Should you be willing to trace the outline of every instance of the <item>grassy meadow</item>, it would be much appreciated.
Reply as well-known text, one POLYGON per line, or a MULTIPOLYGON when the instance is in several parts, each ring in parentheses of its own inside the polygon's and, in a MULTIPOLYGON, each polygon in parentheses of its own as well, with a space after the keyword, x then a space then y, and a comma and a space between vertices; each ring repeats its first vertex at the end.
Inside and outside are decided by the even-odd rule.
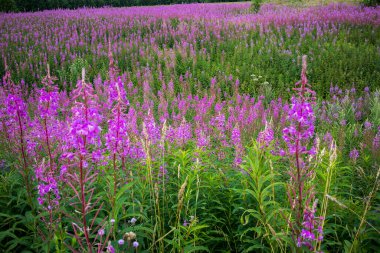
POLYGON ((270 1, 255 7, 249 2, 233 3, 187 4, 118 8, 114 7, 47 10, 38 12, 0 13, 0 206, 0 252, 122 252, 179 252, 380 252, 380 7, 365 7, 354 1, 270 1))

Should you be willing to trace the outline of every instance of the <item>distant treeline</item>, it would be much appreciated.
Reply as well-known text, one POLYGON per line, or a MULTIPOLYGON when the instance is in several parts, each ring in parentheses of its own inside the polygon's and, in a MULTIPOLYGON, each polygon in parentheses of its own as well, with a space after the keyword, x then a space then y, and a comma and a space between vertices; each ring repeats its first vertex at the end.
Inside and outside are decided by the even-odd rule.
POLYGON ((207 2, 229 2, 240 1, 238 0, 0 0, 0 11, 6 12, 29 11, 34 11, 50 9, 64 8, 68 8, 72 9, 80 7, 94 7, 111 6, 115 7, 130 6, 153 5, 160 5, 169 4, 184 3, 207 2))

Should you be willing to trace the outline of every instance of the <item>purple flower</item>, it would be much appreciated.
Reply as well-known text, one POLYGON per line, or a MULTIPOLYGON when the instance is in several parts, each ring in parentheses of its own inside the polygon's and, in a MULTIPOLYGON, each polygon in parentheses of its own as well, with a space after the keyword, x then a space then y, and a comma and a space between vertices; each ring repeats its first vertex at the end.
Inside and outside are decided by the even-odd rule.
POLYGON ((136 248, 139 246, 139 243, 136 241, 133 242, 133 247, 136 248))
POLYGON ((121 240, 118 240, 118 244, 120 245, 124 245, 125 241, 123 239, 119 239, 121 240))
POLYGON ((262 146, 263 147, 268 147, 274 139, 274 132, 272 128, 266 122, 266 126, 265 129, 258 134, 258 136, 257 140, 262 146))
POLYGON ((155 120, 151 112, 148 112, 148 114, 145 118, 144 121, 144 126, 143 131, 144 137, 152 141, 152 143, 153 143, 157 142, 160 138, 161 133, 160 129, 156 124, 155 120))
POLYGON ((236 125, 233 129, 231 133, 231 140, 232 144, 236 147, 240 147, 241 145, 241 139, 240 130, 238 126, 236 125))
POLYGON ((209 139, 201 128, 197 128, 195 131, 196 136, 197 138, 196 137, 197 146, 201 148, 203 147, 207 147, 209 145, 210 141, 210 139, 209 139))
POLYGON ((107 251, 105 252, 110 253, 115 253, 115 249, 112 245, 110 240, 108 243, 108 245, 106 249, 107 251))
POLYGON ((47 205, 51 208, 52 208, 51 204, 58 205, 58 200, 59 202, 60 198, 58 187, 58 184, 56 180, 53 176, 53 173, 46 170, 46 166, 44 162, 42 162, 42 164, 36 167, 35 171, 36 179, 38 183, 37 188, 39 197, 37 198, 38 202, 41 206, 44 205, 47 199, 46 195, 48 195, 49 196, 47 205))
POLYGON ((135 225, 135 224, 137 220, 137 219, 133 217, 130 221, 131 224, 134 225, 135 225))
POLYGON ((380 130, 375 136, 373 140, 373 145, 372 143, 373 149, 374 150, 379 150, 380 148, 380 130))
POLYGON ((313 240, 315 239, 315 235, 311 232, 308 230, 302 229, 301 233, 301 237, 305 240, 313 240))
POLYGON ((364 126, 365 130, 369 130, 373 127, 372 126, 371 122, 367 121, 365 121, 364 126))
POLYGON ((176 135, 175 137, 180 144, 181 145, 182 145, 192 137, 191 125, 189 123, 188 124, 184 118, 180 126, 177 128, 175 133, 176 135))
POLYGON ((104 229, 100 229, 99 228, 98 233, 99 236, 103 236, 105 234, 105 230, 104 229))
POLYGON ((354 161, 355 162, 359 157, 359 152, 355 147, 354 149, 350 151, 349 155, 350 159, 354 161))
POLYGON ((108 122, 108 131, 105 135, 107 149, 113 154, 121 153, 123 149, 124 148, 128 148, 129 146, 129 142, 126 115, 123 113, 121 108, 117 106, 112 110, 112 114, 113 116, 108 122))
POLYGON ((59 95, 58 91, 55 89, 52 91, 45 91, 44 89, 40 89, 42 90, 39 90, 38 106, 38 110, 41 118, 45 119, 48 117, 56 116, 58 107, 59 95))
POLYGON ((317 204, 317 200, 316 200, 311 208, 305 208, 304 213, 303 220, 303 224, 302 222, 303 227, 301 230, 300 236, 297 239, 297 247, 305 246, 310 249, 308 250, 312 250, 314 249, 313 244, 314 244, 319 241, 323 241, 323 230, 321 224, 322 220, 323 222, 323 217, 315 217, 316 208, 317 204))
POLYGON ((330 147, 332 140, 333 142, 333 138, 330 132, 326 132, 323 138, 323 140, 329 148, 329 145, 330 147))
POLYGON ((315 118, 313 110, 311 104, 298 98, 293 97, 292 99, 291 108, 288 113, 288 120, 291 124, 289 126, 283 129, 283 139, 286 143, 288 147, 289 154, 294 155, 297 151, 303 154, 312 154, 312 148, 307 147, 314 135, 314 124, 315 118))
POLYGON ((98 106, 95 101, 92 87, 84 82, 78 82, 78 87, 73 93, 74 98, 78 99, 74 105, 71 110, 73 115, 69 130, 68 142, 68 146, 73 148, 79 151, 83 155, 87 153, 87 145, 92 144, 92 145, 101 146, 100 133, 101 132, 100 123, 102 118, 99 113, 98 106))

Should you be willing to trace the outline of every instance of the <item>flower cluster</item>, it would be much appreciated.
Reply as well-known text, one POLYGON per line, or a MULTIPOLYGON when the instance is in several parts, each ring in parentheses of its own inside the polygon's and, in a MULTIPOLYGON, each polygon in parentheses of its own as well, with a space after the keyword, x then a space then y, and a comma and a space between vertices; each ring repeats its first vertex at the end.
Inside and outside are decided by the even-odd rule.
POLYGON ((59 105, 58 103, 59 99, 59 94, 57 90, 55 89, 52 91, 47 91, 44 89, 40 89, 39 91, 38 106, 38 110, 39 114, 42 119, 45 119, 52 116, 56 116, 59 105))
POLYGON ((126 157, 129 143, 127 117, 124 112, 129 103, 127 99, 125 90, 122 82, 119 77, 117 82, 111 82, 109 88, 109 104, 115 104, 112 110, 112 116, 108 122, 108 131, 106 135, 105 134, 107 148, 114 154, 118 153, 126 157))
POLYGON ((270 145, 274 139, 274 132, 271 126, 266 121, 265 129, 258 134, 258 138, 257 139, 258 143, 260 143, 261 147, 266 147, 270 146, 270 145))
POLYGON ((93 90, 91 86, 87 84, 83 81, 78 82, 78 87, 73 93, 75 98, 77 99, 73 106, 71 110, 72 114, 72 120, 69 129, 69 134, 68 145, 75 149, 79 151, 81 155, 87 155, 87 146, 91 144, 100 147, 101 145, 100 133, 101 131, 100 123, 102 120, 98 107, 95 103, 93 90))
POLYGON ((307 102, 300 98, 293 97, 291 100, 291 107, 288 113, 288 119, 291 125, 283 129, 283 140, 286 142, 288 149, 290 155, 294 155, 297 151, 298 153, 303 154, 315 155, 315 147, 307 147, 314 135, 314 131, 315 127, 314 125, 315 117, 312 106, 309 102, 307 102))
POLYGON ((306 208, 304 211, 303 221, 302 225, 303 225, 300 235, 297 239, 297 246, 300 247, 305 246, 311 251, 315 250, 314 249, 315 243, 323 240, 323 230, 321 224, 322 220, 323 222, 324 217, 315 217, 316 207, 317 203, 317 199, 313 204, 312 208, 306 208))
POLYGON ((349 154, 350 159, 354 162, 356 162, 356 161, 359 157, 359 151, 355 148, 351 150, 349 154))
POLYGON ((52 209, 59 204, 60 196, 58 188, 58 184, 52 172, 49 172, 46 168, 44 161, 41 164, 35 168, 35 176, 38 183, 37 190, 38 188, 38 195, 39 195, 37 199, 39 204, 42 206, 47 203, 47 209, 50 210, 52 209), (47 194, 49 197, 49 199, 46 198, 47 194))

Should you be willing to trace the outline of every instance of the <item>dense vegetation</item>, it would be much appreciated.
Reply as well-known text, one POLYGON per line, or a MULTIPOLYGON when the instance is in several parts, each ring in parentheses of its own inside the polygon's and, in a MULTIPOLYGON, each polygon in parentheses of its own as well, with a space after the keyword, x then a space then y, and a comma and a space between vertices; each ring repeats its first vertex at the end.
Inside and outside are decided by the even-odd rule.
MULTIPOLYGON (((10 12, 25 11, 36 11, 56 9, 60 8, 67 9, 69 8, 72 9, 83 7, 97 7, 110 6, 115 7, 138 6, 158 5, 167 4, 196 3, 230 2, 239 2, 236 0, 167 0, 42 0, 0 0, 0 11, 10 12)), ((380 4, 380 0, 362 0, 361 3, 367 6, 374 6, 380 4)), ((269 2, 264 0, 251 0, 253 9, 259 10, 258 9, 262 2, 269 2)), ((276 1, 279 2, 289 2, 293 4, 297 4, 305 2, 308 2, 308 0, 287 0, 285 1, 276 1)))
MULTIPOLYGON (((358 17, 349 15, 358 11, 357 7, 347 6, 342 10, 332 7, 315 8, 300 10, 288 7, 276 8, 269 5, 256 15, 249 13, 248 4, 237 5, 214 5, 205 10, 201 5, 192 6, 193 13, 180 5, 151 8, 101 9, 85 9, 78 11, 51 11, 40 14, 8 14, 1 17, 0 27, 3 32, 2 40, 1 55, 6 58, 14 81, 40 86, 40 78, 46 74, 46 65, 50 64, 52 74, 58 78, 60 88, 70 91, 80 76, 81 68, 85 66, 88 79, 92 81, 100 75, 102 79, 107 78, 108 66, 108 38, 110 38, 118 67, 122 72, 129 72, 133 82, 137 82, 138 77, 132 73, 143 73, 148 65, 153 77, 150 85, 155 93, 160 89, 163 80, 166 82, 173 81, 176 91, 182 91, 184 87, 181 80, 190 73, 192 78, 187 78, 188 87, 193 93, 209 87, 209 81, 216 76, 223 91, 231 94, 232 90, 228 76, 238 77, 242 92, 252 95, 262 92, 260 88, 262 82, 268 81, 267 89, 271 89, 270 95, 278 95, 299 79, 300 56, 304 54, 309 56, 308 77, 321 98, 329 94, 330 84, 354 85, 360 91, 365 87, 376 88, 380 78, 380 69, 378 47, 380 40, 380 30, 372 27, 379 21, 375 11, 371 13, 371 8, 364 8, 358 17), (323 20, 334 11, 331 20, 323 20), (201 19, 207 15, 210 16, 205 23, 201 19), (252 75, 261 76, 261 80, 252 77, 252 75), (284 19, 282 15, 287 15, 289 19, 284 19), (350 21, 356 25, 354 30, 350 21)), ((4 61, 0 61, 0 73, 5 74, 4 61)))
POLYGON ((83 7, 96 7, 111 6, 115 7, 134 6, 154 5, 169 4, 192 3, 197 3, 228 2, 236 2, 237 0, 174 0, 41 0, 0 0, 0 11, 33 11, 51 9, 65 8, 69 8, 73 9, 83 7))
POLYGON ((147 7, 58 10, 33 13, 5 14, 0 16, 0 49, 2 78, 0 90, 0 252, 306 252, 380 252, 380 210, 380 8, 367 8, 345 4, 297 8, 275 5, 263 5, 255 11, 248 3, 226 4, 199 4, 147 7))

